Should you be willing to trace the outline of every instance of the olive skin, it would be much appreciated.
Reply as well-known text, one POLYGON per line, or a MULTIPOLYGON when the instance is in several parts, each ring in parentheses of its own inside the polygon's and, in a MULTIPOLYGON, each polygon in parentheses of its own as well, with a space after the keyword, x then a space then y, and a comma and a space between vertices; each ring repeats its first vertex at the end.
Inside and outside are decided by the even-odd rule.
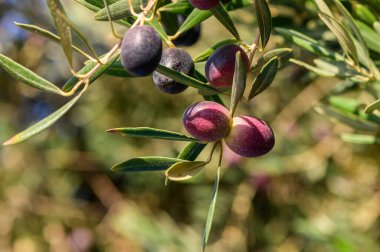
POLYGON ((249 66, 249 60, 247 55, 242 48, 238 46, 233 44, 229 44, 217 49, 209 58, 206 63, 205 68, 205 74, 207 79, 211 85, 217 88, 231 88, 233 80, 235 66, 236 52, 240 51, 242 59, 245 64, 247 70, 249 66))
POLYGON ((124 68, 130 73, 136 76, 146 76, 152 73, 155 69, 159 63, 162 53, 162 42, 161 38, 157 32, 151 27, 146 25, 141 26, 137 26, 127 31, 122 41, 121 50, 121 62, 124 68))
POLYGON ((191 4, 196 8, 203 10, 208 10, 213 8, 218 4, 219 0, 189 0, 190 4, 191 4))
MULTIPOLYGON (((159 64, 165 66, 174 70, 193 77, 194 71, 194 63, 192 58, 185 50, 177 48, 168 48, 163 51, 162 56, 159 64)), ((162 91, 169 94, 175 94, 183 92, 188 86, 178 82, 168 77, 167 77, 156 71, 153 71, 153 80, 156 86, 162 91)))
MULTIPOLYGON (((198 41, 201 34, 201 24, 199 24, 194 27, 183 33, 182 34, 172 41, 176 46, 191 46, 195 44, 198 41)), ((183 24, 187 17, 186 15, 178 15, 177 18, 179 26, 180 26, 183 24)))
POLYGON ((256 157, 261 156, 267 153, 274 147, 275 141, 274 135, 272 130, 268 124, 262 120, 254 117, 244 116, 237 116, 232 119, 232 125, 230 130, 228 134, 224 139, 227 146, 235 153, 245 157, 256 157))
POLYGON ((231 124, 231 120, 229 111, 223 106, 218 103, 211 101, 204 101, 193 104, 187 108, 183 115, 183 124, 187 131, 194 137, 204 142, 211 142, 220 140, 227 135, 230 129, 231 124))

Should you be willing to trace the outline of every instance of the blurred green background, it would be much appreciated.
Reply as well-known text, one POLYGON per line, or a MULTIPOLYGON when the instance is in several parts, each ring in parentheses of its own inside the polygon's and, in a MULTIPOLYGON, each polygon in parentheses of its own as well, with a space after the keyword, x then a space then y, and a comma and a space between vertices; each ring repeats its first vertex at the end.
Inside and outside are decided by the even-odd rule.
MULTIPOLYGON (((51 251, 200 251, 200 243, 212 190, 216 167, 215 162, 208 165, 206 170, 187 183, 170 183, 165 187, 163 172, 118 174, 109 170, 113 165, 133 157, 156 155, 175 156, 186 143, 128 138, 105 134, 106 129, 125 126, 145 126, 161 128, 185 133, 181 121, 183 110, 192 103, 202 99, 192 87, 181 94, 172 96, 157 91, 150 77, 130 79, 102 76, 90 89, 77 105, 52 128, 24 143, 7 147, 0 147, 0 251, 30 252, 51 251)), ((250 103, 241 103, 236 114, 256 116, 268 121, 276 135, 276 148, 264 157, 249 159, 241 159, 230 153, 225 154, 220 189, 208 251, 267 251, 286 252, 309 251, 367 252, 380 251, 380 197, 379 166, 380 158, 378 146, 357 146, 344 143, 337 137, 337 133, 350 132, 350 128, 333 122, 313 111, 313 106, 326 97, 338 81, 337 79, 319 78, 294 65, 287 65, 277 76, 273 85, 250 103)), ((15 27, 14 21, 34 24, 55 31, 44 1, 0 0, 0 52, 8 56, 60 86, 71 76, 60 46, 15 27)), ((66 99, 39 92, 17 82, 0 68, 0 138, 1 142, 51 113, 65 103, 66 99)), ((313 1, 270 1, 274 26, 290 28, 304 32, 316 38, 329 35, 318 20, 313 1)), ((90 39, 99 53, 104 53, 116 43, 108 24, 93 21, 92 13, 72 0, 64 1, 68 15, 90 39)), ((212 17, 202 24, 202 38, 196 45, 185 49, 194 57, 219 40, 229 38, 229 33, 212 17)), ((257 29, 253 6, 230 13, 245 41, 251 41, 257 29)), ((293 47, 278 36, 273 36, 268 49, 279 47, 293 47)), ((294 57, 306 60, 313 56, 294 46, 294 57)), ((76 68, 80 69, 84 58, 76 57, 76 68)), ((208 146, 198 159, 205 159, 209 150, 208 146)), ((116 27, 120 34, 126 31, 124 27, 116 27)), ((201 71, 204 65, 197 65, 201 71)))

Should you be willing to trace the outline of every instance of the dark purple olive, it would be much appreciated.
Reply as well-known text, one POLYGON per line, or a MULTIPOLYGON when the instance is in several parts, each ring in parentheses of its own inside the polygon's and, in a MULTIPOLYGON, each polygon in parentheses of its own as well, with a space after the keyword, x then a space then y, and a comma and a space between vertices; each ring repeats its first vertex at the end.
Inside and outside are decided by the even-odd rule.
MULTIPOLYGON (((183 33, 174 40, 172 42, 177 46, 190 46, 196 43, 198 40, 200 36, 201 32, 201 24, 199 24, 194 27, 183 33)), ((177 15, 177 19, 178 21, 179 27, 183 24, 187 17, 186 15, 177 15)))
POLYGON ((242 59, 246 66, 246 70, 249 66, 249 60, 247 55, 242 48, 238 46, 233 44, 229 44, 222 47, 216 50, 209 58, 206 63, 205 68, 205 74, 207 79, 212 86, 219 88, 230 88, 232 85, 234 73, 236 53, 239 51, 241 52, 242 59))
POLYGON ((162 41, 158 33, 150 26, 145 25, 143 26, 137 26, 127 31, 123 39, 121 47, 121 62, 125 69, 132 74, 136 76, 144 76, 148 75, 154 71, 158 64, 160 60, 162 52, 162 41))
POLYGON ((203 101, 194 104, 187 108, 183 116, 183 122, 184 126, 189 133, 194 137, 202 141, 206 142, 210 142, 217 141, 221 139, 226 136, 230 129, 231 125, 231 120, 230 113, 225 107, 218 103, 211 101, 203 101))
MULTIPOLYGON (((163 51, 162 56, 160 62, 161 65, 165 66, 174 70, 193 77, 194 71, 194 63, 192 58, 185 50, 178 48, 168 48, 163 51)), ((184 91, 188 86, 187 86, 159 73, 156 70, 153 74, 153 79, 156 86, 162 91, 171 94, 176 94, 184 91)))
POLYGON ((234 152, 242 156, 247 157, 256 157, 261 156, 267 153, 274 147, 275 141, 274 135, 272 130, 268 124, 262 120, 253 117, 245 116, 237 116, 232 119, 232 125, 230 130, 228 134, 224 139, 225 142, 230 149, 234 152))
POLYGON ((190 3, 196 8, 203 10, 208 10, 213 8, 218 4, 219 0, 189 0, 190 3))

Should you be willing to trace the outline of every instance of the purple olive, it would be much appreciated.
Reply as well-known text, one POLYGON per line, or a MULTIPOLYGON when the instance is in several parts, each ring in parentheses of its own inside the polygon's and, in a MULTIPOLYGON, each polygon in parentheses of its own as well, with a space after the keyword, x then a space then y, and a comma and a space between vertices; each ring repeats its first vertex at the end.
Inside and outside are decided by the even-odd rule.
POLYGON ((190 3, 196 8, 203 10, 208 10, 213 8, 218 4, 219 0, 189 0, 190 3))
POLYGON ((256 157, 261 156, 269 152, 274 146, 275 140, 273 132, 268 124, 262 120, 253 117, 243 116, 233 117, 232 127, 228 134, 224 139, 226 144, 231 150, 240 155, 246 157, 256 157))
MULTIPOLYGON (((190 76, 194 75, 194 63, 191 56, 183 49, 175 48, 169 48, 164 50, 160 61, 160 64, 167 67, 190 76)), ((153 79, 156 86, 162 91, 171 94, 176 94, 184 91, 188 86, 178 82, 155 71, 153 74, 153 79)))
POLYGON ((202 141, 206 142, 210 142, 217 141, 221 139, 226 136, 230 128, 231 124, 230 114, 228 110, 223 106, 215 102, 211 101, 203 101, 194 104, 187 108, 183 116, 183 122, 184 126, 189 133, 194 137, 202 141))
MULTIPOLYGON (((196 43, 198 40, 201 34, 201 24, 199 24, 194 27, 182 33, 182 34, 172 41, 176 46, 190 46, 196 43)), ((177 18, 179 26, 180 26, 183 24, 187 17, 186 15, 178 15, 177 18)))
POLYGON ((153 72, 159 63, 161 57, 162 51, 162 41, 158 33, 150 26, 145 25, 143 26, 137 26, 127 31, 123 39, 121 47, 121 62, 125 69, 132 74, 138 76, 144 76, 148 75, 153 72))
POLYGON ((247 55, 242 48, 238 46, 233 44, 229 44, 222 47, 216 50, 209 58, 206 63, 205 67, 205 71, 206 77, 210 84, 215 87, 220 88, 230 88, 232 85, 235 66, 236 53, 239 51, 241 52, 242 59, 246 66, 247 70, 249 66, 249 60, 247 55))

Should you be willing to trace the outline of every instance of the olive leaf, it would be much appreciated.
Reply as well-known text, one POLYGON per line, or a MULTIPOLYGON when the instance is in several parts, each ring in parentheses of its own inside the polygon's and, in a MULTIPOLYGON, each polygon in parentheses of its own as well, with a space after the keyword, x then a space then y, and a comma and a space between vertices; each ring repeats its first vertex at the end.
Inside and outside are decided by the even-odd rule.
POLYGON ((274 57, 263 66, 259 74, 252 84, 252 85, 248 98, 248 100, 250 100, 262 92, 270 86, 274 79, 277 73, 279 62, 278 57, 274 57))
POLYGON ((380 40, 380 34, 379 34, 370 27, 361 21, 355 20, 355 23, 356 25, 360 30, 364 40, 367 47, 373 51, 380 53, 380 48, 379 44, 380 40))
POLYGON ((52 83, 48 81, 36 74, 32 71, 28 69, 9 58, 1 54, 0 55, 0 67, 2 68, 7 72, 13 77, 18 80, 28 85, 37 89, 61 95, 62 91, 56 86, 52 83))
POLYGON ((178 155, 177 158, 179 159, 191 161, 194 161, 203 150, 206 146, 208 144, 203 143, 191 142, 184 147, 178 155))
POLYGON ((380 144, 380 138, 374 135, 356 134, 344 133, 346 134, 341 134, 340 137, 343 141, 354 144, 380 144))
POLYGON ((230 16, 228 12, 224 6, 219 0, 218 3, 215 7, 210 10, 212 13, 229 32, 239 41, 241 40, 240 37, 239 33, 230 16))
POLYGON ((233 116, 237 106, 239 102, 242 98, 246 87, 246 83, 247 71, 245 64, 243 61, 240 50, 236 54, 234 73, 233 80, 231 99, 230 110, 231 117, 233 116))
POLYGON ((234 38, 230 39, 228 39, 220 41, 213 45, 209 48, 196 57, 194 60, 195 63, 206 61, 209 57, 209 56, 213 54, 214 51, 221 47, 225 45, 231 44, 235 44, 239 41, 234 38))
POLYGON ((168 168, 174 164, 179 162, 183 162, 184 160, 176 158, 161 157, 155 156, 149 156, 145 157, 139 157, 130 159, 124 162, 118 164, 112 167, 111 169, 116 172, 133 172, 154 171, 160 171, 168 169, 168 168))
POLYGON ((338 61, 344 61, 344 57, 340 54, 331 50, 321 43, 310 37, 302 33, 298 32, 294 30, 282 28, 275 28, 275 31, 279 33, 286 38, 291 40, 292 42, 301 47, 309 51, 318 55, 326 57, 331 58, 338 61))
POLYGON ((192 137, 179 133, 165 130, 146 127, 128 127, 124 128, 115 128, 107 130, 106 132, 111 133, 116 133, 125 136, 141 137, 146 138, 151 138, 168 140, 177 141, 198 141, 198 140, 192 137))
POLYGON ((56 111, 50 115, 23 131, 14 136, 5 142, 3 145, 10 145, 18 143, 26 140, 36 135, 49 127, 53 124, 59 119, 78 101, 82 94, 83 93, 80 93, 74 98, 66 104, 56 111))
POLYGON ((355 115, 347 113, 343 113, 337 110, 332 108, 332 107, 321 104, 318 105, 313 108, 320 114, 326 115, 333 119, 343 123, 355 129, 364 131, 373 132, 377 132, 380 128, 376 124, 362 120, 362 119, 355 115))
MULTIPOLYGON (((121 0, 109 5, 108 8, 109 8, 110 16, 112 20, 117 20, 125 18, 132 16, 130 9, 129 1, 127 0, 121 0)), ((101 9, 95 14, 94 19, 98 21, 107 21, 108 19, 107 11, 106 7, 101 9)), ((141 5, 146 6, 146 5, 148 1, 146 0, 132 0, 131 3, 132 1, 133 10, 137 13, 141 12, 141 8, 140 7, 141 5)))
POLYGON ((253 74, 257 75, 261 70, 263 66, 274 58, 277 57, 278 61, 278 69, 279 69, 285 65, 293 55, 293 50, 290 48, 278 48, 270 51, 266 53, 259 58, 255 64, 252 69, 253 74))
POLYGON ((320 13, 318 14, 320 18, 332 32, 335 35, 345 54, 351 56, 353 60, 357 63, 358 61, 358 53, 355 45, 353 39, 350 34, 346 29, 339 21, 332 17, 324 13, 320 13))
MULTIPOLYGON (((55 34, 49 31, 37 26, 29 24, 19 23, 15 22, 15 26, 16 25, 19 27, 28 31, 44 37, 52 41, 57 43, 61 43, 61 38, 55 34)), ((72 48, 83 55, 87 57, 88 57, 87 53, 86 53, 75 45, 72 45, 72 48)))
POLYGON ((256 0, 254 1, 255 5, 256 16, 260 32, 260 36, 261 40, 262 48, 266 48, 265 47, 269 40, 271 34, 272 26, 272 22, 271 13, 268 5, 266 1, 267 0, 256 0))
POLYGON ((219 188, 220 174, 220 165, 217 169, 217 174, 215 180, 213 192, 212 196, 211 201, 208 212, 206 223, 204 230, 204 233, 202 241, 202 251, 205 251, 206 246, 209 238, 209 234, 211 230, 212 222, 214 215, 214 214, 216 203, 217 196, 219 188))
POLYGON ((176 14, 188 14, 193 10, 193 6, 187 1, 178 1, 176 2, 170 3, 163 6, 158 9, 161 12, 166 12, 176 14))
POLYGON ((213 94, 221 94, 222 92, 198 80, 189 76, 169 68, 162 65, 158 65, 156 69, 156 71, 164 75, 173 79, 178 82, 191 87, 209 92, 213 94))
POLYGON ((206 10, 200 10, 196 8, 193 10, 182 24, 175 35, 173 36, 177 36, 180 34, 185 32, 212 16, 212 14, 210 11, 206 10))
POLYGON ((174 164, 167 169, 165 173, 166 178, 173 181, 182 181, 190 179, 201 171, 207 163, 208 162, 200 161, 186 161, 184 162, 179 162, 174 164))
POLYGON ((368 114, 372 113, 376 110, 380 108, 380 99, 379 99, 366 106, 366 109, 365 107, 364 112, 368 114))
POLYGON ((50 13, 52 17, 56 28, 59 35, 61 39, 61 44, 65 54, 68 62, 71 67, 73 66, 72 47, 72 35, 70 26, 65 21, 62 17, 62 16, 66 16, 65 10, 64 9, 60 1, 61 0, 46 0, 49 8, 50 13))
MULTIPOLYGON (((58 12, 57 15, 60 15, 62 21, 66 23, 69 27, 75 31, 75 32, 84 43, 86 46, 91 52, 95 58, 99 61, 99 59, 96 52, 94 48, 91 44, 87 38, 73 22, 65 15, 64 15, 60 12, 58 12)), ((71 46, 73 46, 72 44, 71 46)))
MULTIPOLYGON (((107 63, 99 66, 95 72, 90 76, 89 80, 89 84, 92 84, 98 78, 108 69, 109 69, 119 56, 119 54, 115 54, 115 55, 111 57, 107 63)), ((67 92, 71 90, 76 84, 79 80, 77 76, 72 76, 64 85, 62 89, 63 91, 67 92)), ((99 63, 93 61, 89 61, 89 63, 81 69, 78 73, 78 74, 83 75, 88 73, 94 69, 99 63)))

